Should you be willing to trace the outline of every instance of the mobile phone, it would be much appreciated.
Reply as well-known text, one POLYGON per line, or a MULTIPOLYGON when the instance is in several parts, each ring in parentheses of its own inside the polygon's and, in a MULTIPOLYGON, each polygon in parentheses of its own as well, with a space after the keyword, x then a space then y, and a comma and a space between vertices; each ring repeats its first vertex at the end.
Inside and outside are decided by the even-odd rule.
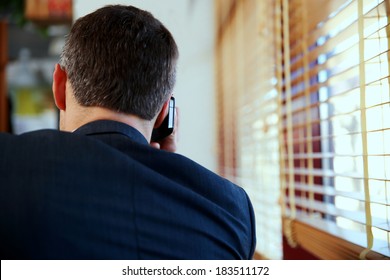
POLYGON ((167 116, 165 118, 159 128, 153 129, 151 142, 156 142, 160 141, 171 134, 172 133, 174 128, 175 110, 175 101, 174 97, 171 97, 169 103, 169 107, 167 116))

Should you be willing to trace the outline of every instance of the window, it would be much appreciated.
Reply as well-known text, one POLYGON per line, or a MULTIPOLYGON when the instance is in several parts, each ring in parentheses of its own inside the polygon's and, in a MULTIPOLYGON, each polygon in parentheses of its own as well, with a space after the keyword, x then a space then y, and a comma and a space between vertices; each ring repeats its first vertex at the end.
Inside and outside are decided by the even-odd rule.
MULTIPOLYGON (((390 257, 389 243, 390 187, 389 135, 390 123, 388 70, 389 71, 387 2, 383 1, 312 1, 283 1, 283 62, 278 69, 282 76, 281 97, 281 133, 285 135, 281 144, 282 179, 283 216, 289 221, 298 221, 364 248, 359 254, 362 259, 371 251, 390 257)), ((306 240, 312 239, 298 233, 289 237, 312 251, 311 245, 305 245, 306 240)), ((317 255, 328 256, 329 245, 325 242, 317 255)), ((320 243, 314 235, 312 242, 320 243)), ((347 254, 338 257, 348 258, 347 254)), ((292 232, 300 227, 286 231, 292 232)))
POLYGON ((281 226, 274 215, 281 215, 283 222, 283 232, 292 246, 299 245, 320 258, 335 259, 390 257, 390 146, 389 39, 390 26, 388 20, 390 7, 388 1, 374 0, 289 0, 264 1, 232 1, 225 20, 219 14, 218 71, 221 128, 220 134, 221 152, 221 172, 231 177, 249 191, 258 219, 258 251, 269 258, 282 258, 281 254, 269 251, 263 243, 273 243, 273 249, 280 247, 280 240, 276 237, 281 226), (272 242, 265 238, 272 235, 272 242))
POLYGON ((219 161, 220 173, 224 176, 244 186, 251 198, 257 217, 257 234, 259 241, 257 245, 257 252, 267 258, 276 259, 282 259, 281 210, 278 204, 280 184, 279 180, 278 109, 278 94, 276 90, 275 61, 276 56, 275 49, 276 42, 274 21, 270 21, 269 17, 273 17, 275 12, 274 1, 270 0, 254 1, 234 1, 218 0, 216 9, 219 26, 217 45, 217 70, 219 115, 220 123, 219 139, 220 155, 219 161), (258 16, 266 13, 267 17, 258 16))

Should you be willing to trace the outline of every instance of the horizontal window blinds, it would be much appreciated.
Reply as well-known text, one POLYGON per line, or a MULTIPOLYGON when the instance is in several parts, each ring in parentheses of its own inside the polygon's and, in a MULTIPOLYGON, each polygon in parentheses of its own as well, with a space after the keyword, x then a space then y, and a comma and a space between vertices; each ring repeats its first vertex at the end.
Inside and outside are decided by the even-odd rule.
POLYGON ((218 96, 220 128, 219 134, 221 174, 233 180, 246 189, 252 201, 256 215, 257 245, 256 251, 264 257, 272 259, 282 259, 281 211, 278 202, 280 189, 279 184, 278 106, 275 72, 275 21, 269 19, 282 16, 275 13, 275 2, 271 0, 251 0, 231 1, 219 0, 217 4, 218 22, 217 65, 218 96))
MULTIPOLYGON (((390 257, 390 142, 389 43, 390 28, 389 21, 389 2, 376 0, 332 0, 328 1, 292 0, 282 0, 282 25, 279 31, 283 41, 279 46, 283 51, 279 59, 280 63, 277 69, 279 83, 279 118, 281 185, 283 215, 287 221, 299 221, 365 248, 358 257, 364 258, 372 251, 390 257)), ((299 239, 295 235, 290 223, 286 227, 285 233, 292 245, 299 239)))

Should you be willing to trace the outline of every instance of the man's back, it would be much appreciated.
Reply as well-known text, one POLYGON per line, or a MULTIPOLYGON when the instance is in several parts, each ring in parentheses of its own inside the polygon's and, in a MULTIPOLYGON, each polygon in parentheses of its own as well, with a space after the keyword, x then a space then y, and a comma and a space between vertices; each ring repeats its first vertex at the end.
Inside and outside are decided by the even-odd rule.
POLYGON ((147 141, 138 131, 124 124, 110 121, 98 121, 84 126, 73 133, 53 131, 41 131, 18 136, 0 135, 0 224, 1 237, 0 254, 2 259, 247 259, 252 257, 255 243, 253 210, 248 197, 242 189, 208 171, 190 160, 179 155, 158 150, 150 147, 147 141))

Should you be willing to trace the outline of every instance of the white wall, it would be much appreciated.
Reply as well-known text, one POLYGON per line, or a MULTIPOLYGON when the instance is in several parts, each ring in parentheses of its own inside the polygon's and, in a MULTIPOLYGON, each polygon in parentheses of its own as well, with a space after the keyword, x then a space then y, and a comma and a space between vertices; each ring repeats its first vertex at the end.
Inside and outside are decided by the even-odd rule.
POLYGON ((180 137, 178 152, 194 160, 215 172, 217 164, 216 133, 216 105, 214 71, 214 10, 213 1, 207 0, 124 0, 117 1, 101 0, 87 1, 83 0, 74 0, 74 20, 107 4, 121 4, 132 5, 150 12, 164 24, 172 33, 178 46, 180 54, 178 67, 177 82, 174 92, 177 106, 180 107, 180 137))

